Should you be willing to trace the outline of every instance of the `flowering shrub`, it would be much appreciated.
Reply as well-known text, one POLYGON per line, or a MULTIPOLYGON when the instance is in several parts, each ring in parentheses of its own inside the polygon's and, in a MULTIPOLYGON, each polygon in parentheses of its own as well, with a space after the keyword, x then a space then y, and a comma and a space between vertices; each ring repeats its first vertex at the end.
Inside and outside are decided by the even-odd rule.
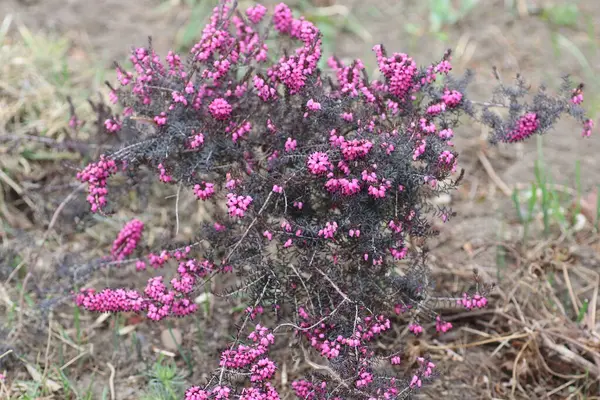
POLYGON ((574 88, 566 77, 559 96, 550 96, 543 88, 527 103, 527 87, 519 77, 514 86, 499 85, 491 103, 470 101, 465 90, 472 76, 451 77, 451 54, 424 68, 404 53, 388 54, 382 45, 373 47, 380 74, 377 80, 369 77, 360 59, 346 65, 332 56, 328 62, 334 76, 326 76, 317 68, 322 46, 319 30, 310 21, 294 17, 286 4, 278 4, 269 20, 265 6, 258 5, 241 12, 228 0, 216 7, 200 39, 186 58, 169 51, 163 61, 151 47, 135 49, 131 56, 132 70, 116 65, 120 87, 111 90, 111 100, 123 105, 123 116, 106 119, 106 130, 138 135, 137 142, 105 154, 78 174, 80 181, 88 183, 91 212, 109 213, 113 206, 109 189, 110 177, 125 170, 133 177, 149 169, 162 184, 184 186, 201 201, 224 205, 214 213, 214 224, 201 230, 200 241, 162 248, 156 253, 144 254, 135 248, 143 236, 144 224, 135 218, 124 227, 112 247, 112 261, 134 264, 137 269, 174 267, 173 271, 151 278, 144 289, 82 289, 75 297, 79 306, 93 312, 139 312, 154 320, 194 313, 197 307, 192 298, 216 274, 234 273, 239 284, 229 294, 245 291, 251 303, 239 333, 269 309, 278 320, 271 330, 257 324, 245 343, 238 341, 222 353, 219 372, 205 385, 189 388, 185 399, 276 399, 280 396, 271 381, 278 367, 267 355, 278 330, 291 329, 327 363, 327 373, 316 373, 291 383, 294 392, 301 399, 348 398, 407 398, 435 375, 435 365, 426 358, 419 358, 410 375, 401 374, 397 366, 404 363, 401 350, 385 355, 374 343, 391 329, 396 313, 408 316, 407 330, 418 336, 424 329, 422 320, 434 320, 437 332, 444 333, 453 327, 432 311, 437 301, 450 301, 468 310, 487 306, 487 286, 479 283, 474 291, 451 298, 435 298, 429 276, 425 243, 436 233, 432 226, 435 217, 447 222, 453 214, 451 210, 434 206, 431 199, 459 185, 458 155, 452 140, 464 114, 490 128, 492 142, 517 142, 548 131, 562 115, 569 114, 582 124, 584 136, 591 134, 592 122, 584 116, 582 86, 574 88), (269 49, 265 38, 277 35, 282 47, 269 49), (237 373, 248 378, 247 387, 229 378, 237 373), (152 125, 154 132, 140 131, 139 120, 152 125))

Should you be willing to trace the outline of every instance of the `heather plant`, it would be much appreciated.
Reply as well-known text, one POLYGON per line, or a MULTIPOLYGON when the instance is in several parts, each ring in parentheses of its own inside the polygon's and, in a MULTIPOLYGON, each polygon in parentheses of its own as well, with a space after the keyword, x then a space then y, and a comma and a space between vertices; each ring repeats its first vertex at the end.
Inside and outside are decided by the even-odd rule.
POLYGON ((106 132, 136 138, 131 143, 106 153, 78 173, 78 179, 88 184, 87 200, 92 212, 110 215, 119 205, 111 190, 111 176, 126 173, 134 182, 150 176, 165 185, 176 185, 192 192, 200 202, 214 203, 213 222, 199 228, 197 237, 185 243, 166 243, 148 253, 142 243, 145 223, 136 217, 123 227, 104 263, 164 271, 149 279, 145 288, 84 288, 74 295, 77 305, 92 312, 138 312, 155 321, 194 314, 198 309, 194 299, 218 275, 231 285, 230 291, 215 294, 228 298, 244 293, 249 303, 235 340, 222 351, 216 372, 204 383, 187 389, 185 399, 275 399, 280 397, 273 381, 278 363, 268 352, 285 331, 313 349, 304 353, 306 358, 322 357, 323 370, 293 381, 290 388, 301 399, 348 398, 408 398, 436 375, 436 367, 426 356, 408 361, 400 348, 388 354, 375 344, 397 323, 416 336, 423 332, 425 322, 432 321, 440 335, 453 327, 435 312, 439 305, 453 305, 470 310, 485 307, 490 286, 476 277, 474 289, 454 296, 436 296, 427 264, 427 240, 436 234, 434 220, 449 221, 454 214, 451 209, 434 206, 433 198, 456 189, 462 177, 453 138, 461 123, 471 120, 489 127, 491 143, 515 143, 549 131, 560 117, 569 114, 582 124, 583 136, 591 135, 592 123, 581 107, 584 89, 565 78, 558 95, 550 95, 543 87, 531 97, 527 86, 519 76, 512 87, 499 82, 491 102, 475 102, 466 94, 472 73, 457 78, 449 74, 452 68, 450 51, 435 63, 421 67, 405 53, 388 53, 381 44, 373 48, 380 76, 369 77, 361 60, 346 64, 333 56, 326 61, 333 74, 327 75, 316 66, 322 57, 321 35, 315 24, 295 17, 285 4, 278 4, 270 18, 261 4, 239 11, 234 2, 224 0, 216 7, 200 38, 186 57, 170 51, 163 60, 150 46, 132 50, 131 69, 116 64, 118 87, 111 86, 111 102, 120 104, 122 113, 105 119, 106 132), (269 49, 266 40, 275 37, 281 47, 269 49))

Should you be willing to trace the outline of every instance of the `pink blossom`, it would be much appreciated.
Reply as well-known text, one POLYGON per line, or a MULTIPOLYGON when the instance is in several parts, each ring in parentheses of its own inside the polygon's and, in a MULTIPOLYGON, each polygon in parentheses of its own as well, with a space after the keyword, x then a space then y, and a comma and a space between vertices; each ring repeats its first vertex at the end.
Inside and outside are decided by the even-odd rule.
POLYGON ((457 304, 462 306, 469 310, 476 308, 483 308, 487 306, 488 300, 484 297, 477 293, 470 297, 467 293, 463 293, 463 297, 461 299, 457 300, 457 304))
POLYGON ((449 128, 448 128, 440 131, 439 131, 438 135, 440 138, 445 140, 450 139, 454 136, 453 130, 449 128))
POLYGON ((317 175, 325 173, 333 168, 332 164, 329 161, 329 157, 324 153, 320 152, 316 152, 311 154, 308 158, 307 163, 309 171, 313 174, 317 175))
POLYGON ((442 99, 446 106, 452 108, 458 106, 461 101, 463 96, 462 93, 455 90, 450 91, 447 88, 442 96, 442 99))
POLYGON ((227 203, 228 209, 230 216, 234 216, 240 218, 244 216, 249 207, 253 200, 251 196, 239 196, 232 193, 227 193, 227 203))
POLYGON ((285 148, 286 152, 290 152, 295 150, 297 146, 297 142, 296 140, 288 137, 285 143, 285 148))
POLYGON ((510 132, 505 140, 508 142, 514 142, 521 141, 529 137, 536 132, 539 126, 539 121, 535 113, 527 113, 516 121, 514 129, 510 132))
POLYGON ((324 237, 326 239, 333 239, 334 235, 337 230, 338 226, 336 222, 327 222, 325 228, 324 228, 320 230, 319 229, 318 236, 324 237))
POLYGON ((172 181, 172 177, 166 173, 166 170, 162 163, 157 166, 160 173, 159 180, 165 183, 168 183, 172 181))
POLYGON ((201 132, 192 136, 188 146, 192 149, 196 149, 201 147, 204 143, 204 136, 201 132))
POLYGON ((452 329, 452 324, 448 322, 445 322, 441 320, 440 316, 437 316, 436 319, 436 330, 439 332, 445 333, 451 329, 452 329))
POLYGON ((291 29, 292 21, 293 17, 290 9, 285 3, 279 3, 275 8, 273 17, 273 21, 277 30, 282 33, 288 33, 291 29))
POLYGON ((398 97, 402 102, 409 93, 415 89, 414 83, 414 79, 418 71, 416 64, 408 55, 401 53, 394 53, 392 57, 386 57, 384 53, 381 45, 376 45, 373 49, 375 52, 381 73, 388 79, 389 85, 389 92, 398 97))
POLYGON ((225 120, 231 117, 232 107, 224 98, 215 98, 209 106, 209 110, 212 116, 216 119, 221 120, 225 120))
POLYGON ((122 126, 120 122, 115 119, 106 119, 104 123, 104 125, 107 131, 112 133, 120 131, 120 130, 122 126))
POLYGON ((92 212, 96 212, 102 210, 106 204, 106 196, 108 192, 106 188, 107 180, 109 177, 117 172, 117 166, 115 161, 101 154, 100 159, 97 163, 88 164, 85 169, 77 174, 77 178, 82 182, 88 183, 88 192, 87 201, 90 203, 92 212))
POLYGON ((321 110, 321 104, 317 102, 315 102, 312 98, 310 99, 309 99, 306 105, 307 108, 312 111, 316 111, 321 110))
POLYGON ((167 117, 165 112, 161 112, 159 115, 154 117, 154 121, 157 125, 161 126, 166 124, 167 120, 167 117))
POLYGON ((423 332, 423 328, 421 325, 415 324, 410 324, 409 327, 409 331, 418 336, 420 334, 423 332))
POLYGON ((582 134, 582 136, 587 137, 591 136, 592 130, 594 126, 594 121, 591 119, 587 119, 584 124, 584 128, 582 134))
POLYGON ((194 185, 193 190, 194 194, 200 199, 202 200, 206 200, 213 196, 215 192, 213 183, 202 182, 202 184, 198 184, 194 185))
POLYGON ((449 60, 443 60, 438 64, 434 67, 435 72, 442 74, 447 74, 452 70, 452 66, 449 60))
POLYGON ((116 260, 123 260, 134 251, 141 237, 144 227, 144 223, 137 219, 133 219, 126 224, 125 224, 119 233, 113 244, 111 252, 112 256, 116 260))
POLYGON ((283 187, 276 185, 274 185, 273 188, 273 192, 278 193, 283 193, 283 187))

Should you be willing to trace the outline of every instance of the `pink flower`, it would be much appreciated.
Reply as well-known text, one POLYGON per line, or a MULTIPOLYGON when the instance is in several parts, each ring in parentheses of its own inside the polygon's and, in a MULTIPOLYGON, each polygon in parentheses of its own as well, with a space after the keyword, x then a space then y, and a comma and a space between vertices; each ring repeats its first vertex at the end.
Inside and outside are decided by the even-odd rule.
POLYGON ((201 133, 197 134, 195 134, 195 135, 191 137, 191 139, 189 143, 189 147, 192 149, 196 149, 201 147, 204 143, 204 135, 201 133))
POLYGON ((289 7, 283 3, 279 3, 275 8, 273 17, 273 21, 277 30, 282 33, 288 33, 291 28, 293 18, 292 13, 289 7))
POLYGON ((449 128, 439 131, 438 136, 442 139, 446 139, 444 140, 451 139, 454 135, 453 130, 449 128))
POLYGON ((463 96, 462 93, 455 90, 450 91, 447 88, 442 96, 442 99, 446 106, 452 108, 453 108, 459 105, 461 101, 463 96))
POLYGON ((389 92, 403 101, 407 95, 415 89, 415 84, 414 79, 418 71, 415 61, 403 53, 394 53, 392 57, 385 56, 381 45, 376 45, 373 49, 376 55, 380 71, 387 78, 389 85, 389 92))
POLYGON ((462 306, 469 310, 476 308, 483 308, 487 306, 488 300, 484 297, 477 293, 472 296, 467 295, 467 293, 463 293, 463 297, 461 299, 457 300, 457 304, 462 306))
POLYGON ((434 67, 435 72, 443 74, 448 74, 452 69, 452 67, 450 61, 446 60, 444 60, 437 64, 435 68, 434 67))
POLYGON ((121 230, 113 243, 111 254, 115 260, 123 260, 133 252, 137 246, 138 243, 141 238, 142 232, 144 228, 144 223, 137 219, 133 219, 126 224, 121 230))
POLYGON ((214 188, 214 184, 205 182, 202 182, 202 184, 203 185, 199 184, 194 185, 193 189, 194 193, 198 198, 202 200, 206 200, 213 196, 215 192, 214 188))
POLYGON ((297 141, 296 140, 288 137, 285 143, 285 150, 286 152, 290 152, 295 150, 297 145, 297 141))
POLYGON ((425 140, 421 140, 416 147, 413 154, 413 160, 417 160, 420 156, 424 154, 426 147, 426 142, 425 140))
POLYGON ((423 332, 423 328, 421 325, 415 324, 410 324, 409 327, 409 331, 413 333, 413 334, 417 336, 423 332))
POLYGON ((159 115, 154 117, 154 121, 157 125, 161 126, 166 124, 167 120, 167 117, 165 112, 161 112, 159 115))
POLYGON ((246 11, 246 16, 247 14, 248 18, 252 23, 257 24, 263 19, 266 13, 267 9, 262 5, 261 4, 257 4, 257 5, 253 7, 249 7, 246 11))
POLYGON ((225 120, 229 118, 232 111, 232 107, 225 99, 221 98, 215 98, 209 106, 209 110, 211 114, 215 119, 220 120, 225 120))
POLYGON ((172 181, 172 177, 166 173, 166 170, 162 163, 160 164, 159 164, 157 168, 159 169, 160 175, 159 177, 160 181, 165 182, 163 183, 168 183, 172 181))
POLYGON ((311 173, 315 175, 323 174, 332 169, 333 167, 329 160, 327 154, 320 152, 316 152, 311 154, 308 158, 307 162, 308 168, 311 173))
POLYGON ((436 318, 436 330, 439 332, 445 333, 451 329, 452 329, 452 325, 451 323, 442 321, 440 317, 438 315, 436 318))
POLYGON ((316 111, 321 110, 321 104, 317 102, 315 102, 312 98, 310 99, 309 99, 306 105, 308 109, 312 111, 316 111))
POLYGON ((283 193, 283 188, 282 186, 274 185, 272 190, 276 193, 281 193, 279 194, 283 193))
POLYGON ((576 105, 580 105, 583 101, 584 100, 583 93, 583 85, 579 85, 579 87, 578 87, 573 90, 573 94, 571 98, 571 102, 576 105))
POLYGON ((516 121, 516 125, 512 131, 508 133, 508 135, 505 140, 508 142, 514 142, 521 141, 529 137, 535 133, 539 126, 539 122, 536 113, 527 113, 516 121))
POLYGON ((251 196, 239 196, 232 193, 227 193, 227 203, 228 209, 230 216, 238 217, 240 218, 244 216, 249 207, 253 200, 251 196))
POLYGON ((109 119, 105 120, 104 125, 107 131, 112 133, 120 131, 121 127, 122 127, 121 123, 116 120, 112 119, 109 119))
POLYGON ((322 237, 326 239, 333 239, 333 238, 338 226, 336 222, 327 222, 325 228, 324 228, 320 230, 319 229, 318 236, 322 237))
POLYGON ((594 121, 591 119, 587 119, 584 124, 584 128, 582 134, 582 136, 587 137, 591 136, 592 130, 594 126, 594 121))
POLYGON ((101 154, 100 159, 97 163, 88 164, 85 169, 77 174, 77 178, 82 182, 88 183, 88 192, 87 201, 90 203, 92 212, 96 212, 102 210, 106 204, 106 196, 108 192, 106 188, 108 178, 117 172, 117 166, 115 161, 101 154))

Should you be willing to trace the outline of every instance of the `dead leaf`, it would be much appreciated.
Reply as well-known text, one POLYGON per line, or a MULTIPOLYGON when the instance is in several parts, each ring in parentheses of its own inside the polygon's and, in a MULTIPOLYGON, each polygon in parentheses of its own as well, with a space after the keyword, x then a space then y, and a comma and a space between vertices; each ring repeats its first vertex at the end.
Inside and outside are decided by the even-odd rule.
POLYGON ((28 372, 34 381, 42 384, 48 389, 52 392, 56 392, 60 390, 62 386, 56 382, 46 377, 42 382, 42 374, 32 365, 27 363, 25 365, 28 372))
POLYGON ((172 329, 166 329, 162 330, 161 335, 161 341, 164 347, 169 350, 177 351, 182 342, 183 338, 180 330, 176 328, 172 329))
POLYGON ((580 200, 580 212, 585 216, 587 220, 595 224, 597 215, 598 195, 598 189, 593 189, 588 193, 583 196, 580 200))

